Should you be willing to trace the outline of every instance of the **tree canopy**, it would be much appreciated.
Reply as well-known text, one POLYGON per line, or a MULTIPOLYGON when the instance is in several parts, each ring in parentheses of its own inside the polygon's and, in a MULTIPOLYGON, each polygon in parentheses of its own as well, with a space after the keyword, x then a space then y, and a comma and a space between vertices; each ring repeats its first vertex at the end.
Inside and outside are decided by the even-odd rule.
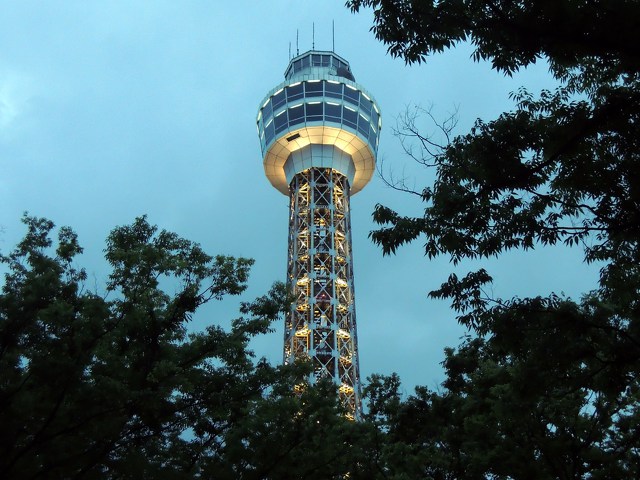
POLYGON ((199 246, 168 231, 159 231, 142 216, 130 225, 115 228, 108 238, 104 255, 112 268, 104 296, 85 289, 86 273, 76 265, 82 250, 72 229, 60 228, 55 246, 51 237, 53 222, 41 218, 24 217, 28 233, 11 253, 0 256, 6 272, 0 299, 0 470, 1 478, 256 478, 328 478, 362 470, 366 463, 356 447, 363 427, 345 419, 333 384, 310 388, 301 395, 294 395, 292 387, 306 372, 306 366, 275 367, 254 357, 247 344, 253 336, 266 332, 289 302, 284 286, 277 283, 268 294, 242 306, 240 314, 228 332, 213 318, 206 330, 188 332, 187 323, 200 305, 244 292, 252 260, 208 255, 199 246), (352 454, 343 445, 354 445, 352 454))
POLYGON ((440 393, 421 388, 404 402, 397 396, 397 378, 376 378, 369 388, 375 419, 389 436, 389 469, 398 471, 392 460, 412 458, 413 478, 638 478, 640 459, 640 295, 640 185, 640 51, 634 37, 640 26, 640 3, 636 1, 467 1, 351 0, 346 3, 355 11, 373 7, 375 36, 387 45, 389 53, 409 63, 427 62, 430 56, 468 41, 474 48, 473 60, 489 61, 498 72, 509 75, 543 59, 560 86, 556 90, 533 93, 523 88, 511 94, 515 108, 492 120, 478 120, 471 130, 441 145, 419 129, 419 118, 408 116, 399 134, 417 141, 420 162, 435 169, 436 181, 417 193, 424 205, 423 215, 414 218, 378 204, 373 217, 380 226, 371 237, 389 255, 403 244, 422 239, 427 257, 446 255, 454 262, 497 256, 510 249, 526 250, 559 243, 583 249, 585 261, 603 264, 598 287, 578 301, 551 293, 547 297, 498 299, 484 293, 492 276, 482 268, 461 278, 453 274, 430 296, 449 299, 461 322, 475 332, 459 348, 447 350, 444 364, 447 376, 440 393))

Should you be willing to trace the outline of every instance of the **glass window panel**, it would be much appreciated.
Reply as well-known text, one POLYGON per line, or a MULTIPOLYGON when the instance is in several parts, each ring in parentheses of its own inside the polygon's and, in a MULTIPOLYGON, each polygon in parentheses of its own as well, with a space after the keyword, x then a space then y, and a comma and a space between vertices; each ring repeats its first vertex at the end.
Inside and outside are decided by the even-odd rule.
POLYGON ((372 102, 364 97, 364 95, 360 95, 360 109, 365 113, 370 116, 372 109, 372 102))
POLYGON ((310 65, 310 57, 308 56, 301 58, 302 66, 302 68, 308 68, 310 65))
POLYGON ((344 92, 344 96, 345 100, 357 106, 359 105, 359 91, 353 89, 348 86, 345 86, 344 92))
POLYGON ((330 120, 338 122, 342 122, 341 121, 342 106, 338 104, 334 104, 327 103, 325 106, 325 116, 330 120))
POLYGON ((274 118, 275 130, 276 133, 279 133, 284 130, 287 126, 287 117, 286 110, 279 115, 278 115, 274 118))
POLYGON ((323 95, 323 81, 318 81, 316 82, 305 82, 305 97, 315 97, 323 95))
POLYGON ((321 55, 312 55, 312 58, 313 66, 321 66, 321 55))
POLYGON ((376 145, 376 139, 377 135, 376 133, 370 125, 369 132, 369 141, 372 145, 376 145))
POLYGON ((358 128, 359 132, 363 134, 366 137, 368 137, 370 125, 369 126, 369 121, 361 115, 358 115, 358 128))
POLYGON ((345 106, 344 108, 343 106, 343 118, 344 124, 345 124, 355 129, 357 128, 357 119, 358 115, 356 111, 352 110, 345 106))
POLYGON ((272 113, 272 103, 270 100, 265 107, 263 107, 262 113, 264 121, 266 122, 271 117, 272 113))
POLYGON ((286 91, 287 101, 289 102, 294 101, 303 97, 303 86, 301 82, 300 84, 286 87, 286 91))
POLYGON ((289 125, 301 123, 304 121, 304 109, 302 104, 295 107, 288 109, 289 125))
POLYGON ((329 66, 330 62, 330 56, 328 55, 322 55, 321 62, 323 67, 329 66))
POLYGON ((280 91, 280 92, 273 96, 272 102, 273 104, 273 109, 275 110, 277 109, 285 103, 285 94, 284 90, 280 91))
POLYGON ((379 116, 374 109, 371 114, 371 123, 377 127, 378 126, 379 116))
POLYGON ((270 123, 265 129, 265 140, 267 144, 273 139, 275 134, 274 127, 274 122, 270 122, 270 123))
POLYGON ((326 96, 336 98, 342 98, 342 93, 343 85, 339 83, 327 82, 326 83, 325 87, 326 91, 326 96))
POLYGON ((305 105, 306 109, 306 117, 307 121, 314 121, 323 119, 323 103, 308 103, 305 105))

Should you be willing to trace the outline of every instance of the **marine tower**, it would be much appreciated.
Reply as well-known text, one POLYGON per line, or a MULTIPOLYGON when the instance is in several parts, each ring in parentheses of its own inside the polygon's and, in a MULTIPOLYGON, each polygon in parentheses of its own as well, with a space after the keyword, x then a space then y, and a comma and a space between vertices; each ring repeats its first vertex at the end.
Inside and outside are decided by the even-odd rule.
POLYGON ((273 186, 290 199, 287 281, 295 300, 285 318, 284 363, 291 363, 300 358, 311 358, 314 370, 308 381, 312 384, 324 376, 332 379, 338 386, 339 394, 350 418, 360 419, 361 406, 350 217, 350 198, 368 183, 374 172, 381 125, 380 111, 373 97, 355 81, 348 62, 333 52, 312 50, 292 58, 285 72, 285 81, 273 89, 261 103, 257 118, 257 127, 262 151, 265 174, 273 186))

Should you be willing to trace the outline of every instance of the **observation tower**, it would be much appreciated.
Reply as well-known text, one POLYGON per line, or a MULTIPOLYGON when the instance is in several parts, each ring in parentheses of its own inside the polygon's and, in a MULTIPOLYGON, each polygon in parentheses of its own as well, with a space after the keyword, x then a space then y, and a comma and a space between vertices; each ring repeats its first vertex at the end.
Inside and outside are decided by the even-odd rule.
POLYGON ((295 299, 285 319, 284 362, 291 363, 300 358, 312 358, 314 371, 308 380, 311 385, 324 376, 332 379, 338 386, 339 394, 350 418, 360 419, 361 405, 350 221, 350 196, 361 190, 370 180, 374 172, 381 125, 380 111, 372 96, 356 82, 348 62, 333 52, 312 50, 297 56, 291 60, 285 72, 285 81, 276 87, 265 97, 258 111, 257 126, 262 151, 265 174, 273 186, 290 199, 287 284, 295 299))

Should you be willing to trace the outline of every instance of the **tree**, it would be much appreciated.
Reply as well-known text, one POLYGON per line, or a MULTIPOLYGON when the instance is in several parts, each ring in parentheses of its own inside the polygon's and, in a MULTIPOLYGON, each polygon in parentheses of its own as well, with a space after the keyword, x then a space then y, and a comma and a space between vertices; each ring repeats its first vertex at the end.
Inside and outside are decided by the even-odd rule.
POLYGON ((370 420, 376 422, 384 437, 380 463, 390 472, 389 478, 431 478, 464 479, 498 478, 527 479, 638 478, 640 415, 635 355, 638 347, 618 329, 611 328, 610 312, 597 301, 583 305, 557 298, 513 301, 492 311, 493 324, 489 335, 469 337, 458 349, 447 349, 444 364, 446 376, 441 392, 418 387, 413 395, 401 401, 398 378, 376 377, 367 388, 371 404, 370 420))
MULTIPOLYGON (((291 388, 306 371, 307 366, 273 367, 263 360, 256 360, 246 346, 254 335, 265 333, 289 301, 283 285, 277 283, 267 295, 241 306, 241 314, 228 332, 213 323, 205 331, 189 333, 185 326, 197 309, 205 303, 244 292, 252 260, 222 256, 210 257, 196 244, 150 225, 144 216, 131 225, 115 228, 108 237, 105 255, 111 267, 106 298, 84 289, 85 271, 76 267, 77 255, 83 252, 72 229, 61 227, 56 246, 50 238, 54 225, 50 220, 24 216, 28 232, 12 253, 0 257, 7 270, 0 300, 0 476, 4 478, 201 478, 285 478, 286 466, 277 463, 289 449, 304 457, 315 456, 313 461, 301 462, 296 471, 315 470, 336 452, 336 445, 320 443, 318 435, 326 434, 345 441, 353 438, 355 425, 341 416, 336 394, 325 387, 321 394, 312 388, 303 396, 294 395, 291 388), (313 419, 324 426, 301 438, 313 419), (301 414, 310 407, 305 402, 313 403, 313 418, 301 414)), ((347 454, 333 473, 353 465, 347 454)))
MULTIPOLYGON (((371 235, 388 255, 404 244, 422 237, 428 258, 447 254, 453 262, 496 256, 507 251, 561 243, 584 250, 586 262, 603 262, 598 288, 578 302, 551 294, 547 297, 504 300, 489 297, 483 290, 492 277, 483 269, 459 278, 454 274, 430 296, 450 299, 460 321, 476 333, 455 350, 448 350, 444 365, 448 376, 440 393, 421 388, 405 402, 392 401, 399 406, 381 420, 392 437, 410 447, 429 446, 434 454, 419 461, 421 475, 442 478, 638 478, 640 427, 638 400, 640 369, 640 189, 637 181, 640 164, 640 47, 632 39, 640 24, 639 1, 423 1, 352 0, 346 3, 355 11, 368 7, 374 8, 376 37, 388 45, 389 53, 411 63, 427 61, 429 56, 467 41, 475 48, 473 59, 489 61, 497 71, 509 75, 543 58, 560 87, 535 96, 523 88, 512 95, 516 108, 490 121, 478 120, 470 132, 440 146, 418 130, 412 116, 402 132, 427 147, 419 161, 436 169, 436 182, 419 193, 425 209, 422 217, 408 217, 378 204, 373 217, 382 227, 371 235), (402 428, 421 417, 420 427, 402 428)), ((375 392, 389 383, 381 380, 371 386, 373 398, 392 398, 375 392)))
POLYGON ((303 479, 316 480, 349 478, 367 480, 374 478, 375 464, 371 462, 372 452, 376 451, 371 445, 372 425, 348 420, 336 392, 336 385, 328 379, 312 387, 308 387, 298 396, 292 396, 290 385, 286 385, 286 391, 272 392, 269 401, 261 402, 248 418, 233 428, 226 437, 227 448, 220 459, 213 458, 213 468, 206 468, 202 471, 211 478, 246 479, 303 479))

